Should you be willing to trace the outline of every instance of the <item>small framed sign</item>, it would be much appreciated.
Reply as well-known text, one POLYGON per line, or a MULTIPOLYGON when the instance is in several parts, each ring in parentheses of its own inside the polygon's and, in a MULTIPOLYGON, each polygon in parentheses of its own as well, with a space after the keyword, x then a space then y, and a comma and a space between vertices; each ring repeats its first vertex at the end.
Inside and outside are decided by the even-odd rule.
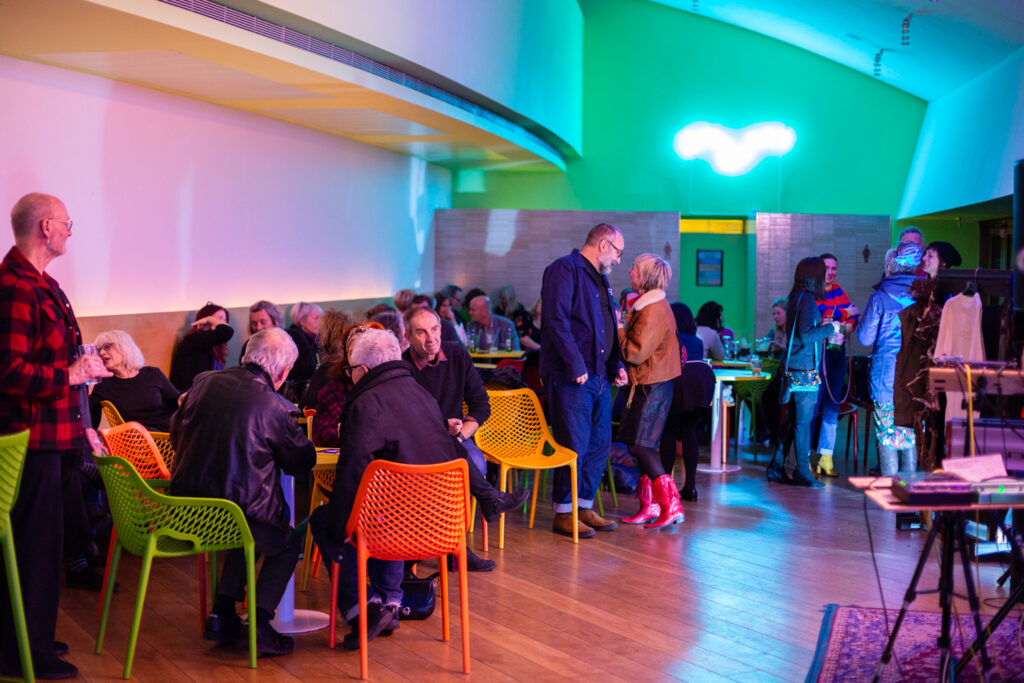
POLYGON ((697 250, 697 255, 696 286, 722 286, 723 278, 723 250, 697 250))

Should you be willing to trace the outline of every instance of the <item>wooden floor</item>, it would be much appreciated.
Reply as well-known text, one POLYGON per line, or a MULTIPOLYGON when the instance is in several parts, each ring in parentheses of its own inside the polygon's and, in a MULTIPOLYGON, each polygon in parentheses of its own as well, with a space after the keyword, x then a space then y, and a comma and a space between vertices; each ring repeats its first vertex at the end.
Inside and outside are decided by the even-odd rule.
MULTIPOLYGON (((470 575, 472 678, 476 680, 562 681, 573 680, 799 681, 808 673, 825 604, 881 605, 866 529, 864 498, 839 479, 818 491, 765 483, 763 466, 745 455, 743 471, 725 475, 698 475, 699 502, 686 504, 686 522, 661 532, 626 526, 573 545, 570 539, 552 534, 550 506, 542 506, 532 532, 522 514, 509 515, 505 550, 480 553, 498 562, 496 572, 470 575)), ((229 680, 306 681, 359 677, 358 653, 328 649, 325 631, 298 636, 294 655, 260 660, 258 670, 247 669, 247 652, 214 646, 200 638, 195 560, 155 561, 132 676, 143 681, 229 680)), ((97 594, 64 589, 57 636, 71 645, 70 659, 88 681, 120 677, 139 565, 138 558, 124 558, 103 655, 93 655, 97 594)), ((370 678, 377 680, 448 680, 462 676, 458 601, 454 602, 451 643, 440 642, 440 613, 423 622, 405 622, 393 636, 376 640, 370 646, 370 678)), ((867 507, 886 605, 898 610, 923 541, 923 532, 896 532, 893 514, 867 507)), ((307 593, 298 593, 296 606, 323 610, 328 602, 329 583, 322 574, 307 593)), ((980 565, 983 598, 1006 594, 994 584, 1002 569, 994 564, 980 565)), ((622 495, 617 512, 604 493, 608 516, 633 514, 636 500, 622 495)), ((934 561, 927 570, 922 588, 935 588, 938 572, 934 561)), ((937 610, 936 596, 920 596, 915 608, 937 610)), ((480 550, 480 529, 470 538, 474 549, 480 550)))

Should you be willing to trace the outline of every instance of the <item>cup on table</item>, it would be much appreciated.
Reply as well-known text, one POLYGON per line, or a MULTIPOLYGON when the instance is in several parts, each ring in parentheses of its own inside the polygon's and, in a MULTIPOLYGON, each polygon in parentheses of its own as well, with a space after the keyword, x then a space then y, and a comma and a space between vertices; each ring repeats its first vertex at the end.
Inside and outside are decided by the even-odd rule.
POLYGON ((756 355, 752 355, 750 359, 751 369, 754 375, 760 375, 762 367, 762 361, 761 357, 756 355))
MULTIPOLYGON (((97 348, 95 344, 82 344, 78 346, 79 356, 98 356, 97 348)), ((88 386, 100 382, 102 378, 95 378, 85 383, 88 386)))

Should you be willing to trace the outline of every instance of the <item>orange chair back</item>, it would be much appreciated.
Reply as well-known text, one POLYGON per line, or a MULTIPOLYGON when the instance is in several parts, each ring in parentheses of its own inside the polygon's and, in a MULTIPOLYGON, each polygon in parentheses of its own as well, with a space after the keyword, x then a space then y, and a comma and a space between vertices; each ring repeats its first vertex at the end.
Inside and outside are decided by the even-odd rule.
POLYGON ((312 471, 312 474, 315 485, 321 489, 325 496, 329 498, 332 492, 335 480, 336 468, 333 464, 329 466, 315 466, 312 471))
POLYGON ((380 460, 373 461, 364 472, 346 529, 347 536, 354 534, 364 543, 369 556, 383 560, 415 560, 454 553, 462 547, 469 522, 470 502, 468 462, 462 458, 438 464, 416 465, 380 460))
POLYGON ((123 458, 131 463, 139 473, 143 479, 170 479, 170 472, 159 449, 147 430, 139 423, 132 421, 118 426, 99 430, 112 456, 123 458))

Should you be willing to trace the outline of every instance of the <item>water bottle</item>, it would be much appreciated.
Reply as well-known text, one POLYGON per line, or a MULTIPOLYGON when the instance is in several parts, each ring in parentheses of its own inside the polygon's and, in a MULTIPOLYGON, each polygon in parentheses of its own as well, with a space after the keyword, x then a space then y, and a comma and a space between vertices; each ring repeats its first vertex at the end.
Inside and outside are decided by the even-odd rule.
POLYGON ((469 350, 471 353, 476 352, 477 348, 477 332, 474 328, 469 331, 469 350))
POLYGON ((511 333, 506 335, 505 342, 505 352, 511 352, 512 350, 511 333))

